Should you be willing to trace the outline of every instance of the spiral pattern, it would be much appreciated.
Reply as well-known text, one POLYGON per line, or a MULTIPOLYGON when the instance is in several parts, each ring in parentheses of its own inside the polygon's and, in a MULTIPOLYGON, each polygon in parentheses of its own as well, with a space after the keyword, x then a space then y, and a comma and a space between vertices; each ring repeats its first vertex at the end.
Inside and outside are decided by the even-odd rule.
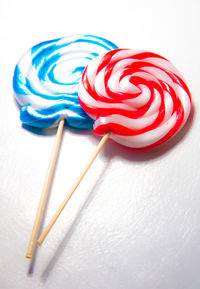
POLYGON ((118 47, 114 44, 106 39, 90 35, 76 35, 49 41, 43 42, 33 47, 24 54, 16 66, 13 79, 13 86, 17 103, 20 105, 20 118, 23 123, 36 127, 42 128, 55 127, 61 118, 65 118, 68 125, 77 128, 92 128, 93 124, 93 120, 83 111, 78 101, 78 95, 77 88, 83 72, 87 64, 97 56, 118 47))
POLYGON ((181 75, 175 67, 165 58, 155 53, 125 49, 116 49, 96 58, 86 67, 79 85, 79 100, 82 107, 87 113, 91 117, 95 120, 94 129, 95 133, 101 135, 111 131, 111 137, 117 142, 123 145, 134 148, 145 148, 161 144, 166 141, 182 128, 188 118, 191 108, 191 100, 190 93, 181 75))

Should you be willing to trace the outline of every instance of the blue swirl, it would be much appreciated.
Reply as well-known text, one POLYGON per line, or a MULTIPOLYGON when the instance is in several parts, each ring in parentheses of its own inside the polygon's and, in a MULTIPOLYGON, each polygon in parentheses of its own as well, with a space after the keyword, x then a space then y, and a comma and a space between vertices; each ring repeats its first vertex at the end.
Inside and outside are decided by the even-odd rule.
POLYGON ((87 64, 99 55, 118 48, 115 44, 103 38, 90 35, 77 35, 44 42, 37 44, 25 53, 18 63, 15 68, 13 79, 13 86, 16 100, 20 106, 20 119, 24 124, 40 128, 56 127, 61 118, 65 118, 66 124, 74 128, 89 129, 93 127, 93 121, 82 109, 78 101, 78 93, 77 88, 83 72, 87 64))

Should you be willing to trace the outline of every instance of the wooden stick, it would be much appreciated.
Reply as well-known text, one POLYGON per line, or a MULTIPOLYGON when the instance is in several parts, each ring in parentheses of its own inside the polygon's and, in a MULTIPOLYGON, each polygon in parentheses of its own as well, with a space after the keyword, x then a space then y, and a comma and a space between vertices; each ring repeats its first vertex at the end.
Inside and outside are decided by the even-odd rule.
POLYGON ((79 185, 89 169, 92 164, 101 150, 108 139, 111 133, 107 133, 101 140, 97 148, 90 159, 86 166, 83 170, 78 178, 75 182, 70 191, 59 207, 57 211, 47 226, 44 231, 41 235, 38 240, 39 245, 41 246, 46 237, 58 218, 68 202, 79 185))
POLYGON ((40 199, 37 210, 32 230, 25 258, 31 259, 33 251, 37 237, 38 236, 44 212, 46 203, 50 189, 57 159, 60 148, 63 132, 64 123, 64 119, 61 119, 59 123, 55 140, 48 167, 44 184, 40 199))

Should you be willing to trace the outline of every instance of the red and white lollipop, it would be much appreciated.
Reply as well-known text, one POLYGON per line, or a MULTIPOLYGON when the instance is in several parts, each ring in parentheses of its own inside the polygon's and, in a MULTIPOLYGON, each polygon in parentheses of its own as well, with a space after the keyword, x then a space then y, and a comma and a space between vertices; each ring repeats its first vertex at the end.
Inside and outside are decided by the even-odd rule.
POLYGON ((125 49, 116 49, 96 58, 86 67, 79 85, 79 100, 82 107, 91 118, 95 119, 94 132, 100 135, 104 135, 92 157, 53 217, 41 236, 38 241, 41 244, 61 213, 93 162, 107 140, 110 137, 120 144, 133 148, 146 148, 158 145, 166 141, 176 134, 185 125, 191 110, 191 98, 190 93, 181 75, 175 67, 165 58, 155 53, 125 49))
POLYGON ((110 137, 120 144, 134 148, 145 148, 161 144, 170 138, 181 129, 187 120, 191 110, 191 98, 190 93, 181 75, 175 67, 165 58, 157 54, 144 51, 138 51, 127 49, 118 49, 109 52, 102 56, 98 57, 88 65, 83 74, 79 87, 79 100, 82 107, 95 121, 94 128, 94 133, 101 135, 111 132, 110 137))

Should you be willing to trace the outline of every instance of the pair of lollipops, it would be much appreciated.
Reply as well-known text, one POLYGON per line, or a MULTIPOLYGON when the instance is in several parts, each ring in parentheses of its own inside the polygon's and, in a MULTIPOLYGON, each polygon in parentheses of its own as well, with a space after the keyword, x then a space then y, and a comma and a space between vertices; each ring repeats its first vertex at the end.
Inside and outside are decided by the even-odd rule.
POLYGON ((60 206, 58 210, 38 240, 39 244, 41 244, 85 175, 103 146, 109 138, 125 146, 137 149, 147 148, 158 145, 168 140, 180 130, 187 120, 191 110, 191 98, 190 93, 181 75, 177 70, 166 58, 151 52, 120 49, 113 43, 105 39, 89 35, 78 35, 40 43, 25 53, 16 66, 13 81, 13 85, 16 99, 20 107, 20 119, 24 124, 41 128, 58 127, 56 138, 37 212, 27 252, 26 257, 31 258, 39 230, 45 205, 49 191, 57 157, 59 151, 64 123, 72 127, 82 129, 93 129, 95 134, 104 135, 87 165, 60 206))

